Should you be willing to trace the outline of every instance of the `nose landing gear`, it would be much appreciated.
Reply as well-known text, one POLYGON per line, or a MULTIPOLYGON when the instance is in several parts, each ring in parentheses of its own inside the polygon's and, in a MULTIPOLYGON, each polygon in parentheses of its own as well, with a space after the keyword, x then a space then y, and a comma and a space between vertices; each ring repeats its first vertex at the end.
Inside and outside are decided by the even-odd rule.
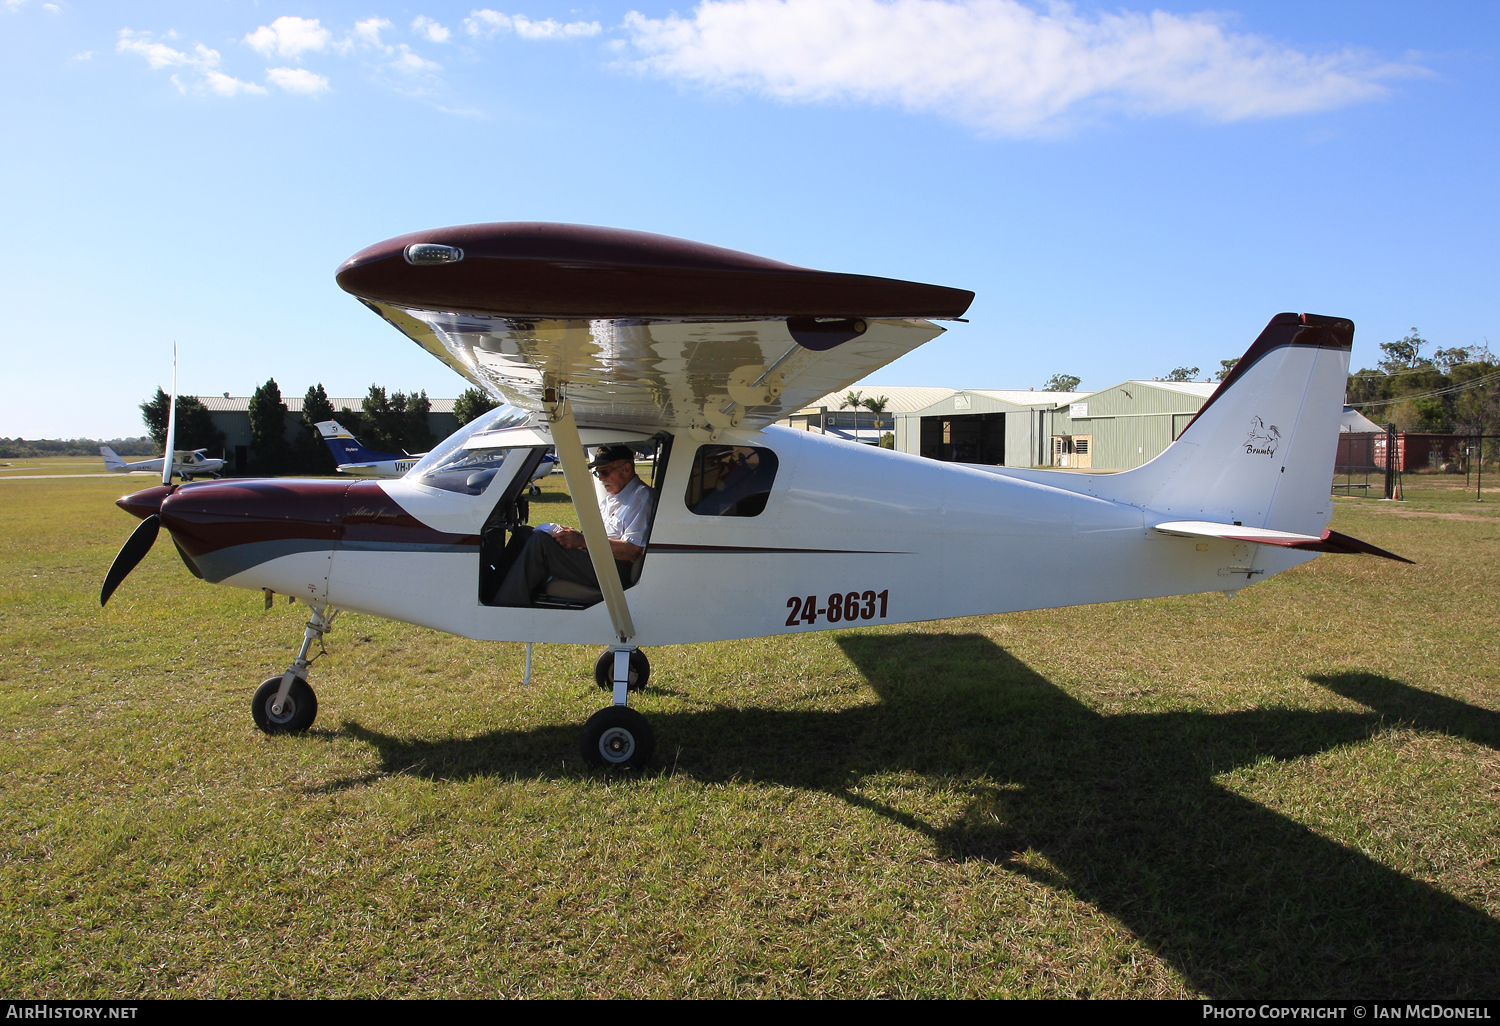
POLYGON ((317 698, 306 679, 311 663, 327 652, 322 639, 331 629, 338 610, 325 606, 313 606, 298 655, 282 676, 267 678, 257 689, 252 700, 252 718, 259 729, 268 734, 299 733, 309 730, 317 714, 317 698), (309 657, 311 646, 316 639, 320 650, 317 655, 309 657))
POLYGON ((595 678, 600 687, 613 692, 614 704, 594 714, 585 725, 581 741, 581 753, 586 764, 596 768, 640 769, 648 764, 654 754, 655 736, 645 717, 627 706, 629 692, 643 690, 649 678, 649 660, 638 649, 622 646, 613 646, 596 661, 595 678))

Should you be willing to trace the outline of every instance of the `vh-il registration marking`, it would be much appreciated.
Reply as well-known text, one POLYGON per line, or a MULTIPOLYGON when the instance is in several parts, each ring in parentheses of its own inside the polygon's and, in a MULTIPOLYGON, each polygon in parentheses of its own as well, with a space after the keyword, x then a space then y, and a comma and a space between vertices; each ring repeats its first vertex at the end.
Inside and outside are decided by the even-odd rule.
POLYGON ((820 608, 818 596, 812 595, 802 598, 794 596, 788 599, 786 605, 790 611, 785 623, 787 627, 795 627, 804 623, 809 625, 817 623, 819 616, 824 616, 829 623, 886 618, 889 589, 877 593, 871 590, 829 594, 825 607, 820 608))

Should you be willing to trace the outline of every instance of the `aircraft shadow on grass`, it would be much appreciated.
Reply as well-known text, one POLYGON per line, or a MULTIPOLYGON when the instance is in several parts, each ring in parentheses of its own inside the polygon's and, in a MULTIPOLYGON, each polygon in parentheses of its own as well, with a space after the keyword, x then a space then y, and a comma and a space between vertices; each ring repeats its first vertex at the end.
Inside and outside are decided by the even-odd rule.
MULTIPOLYGON (((983 636, 912 634, 842 636, 838 642, 880 695, 881 703, 837 712, 725 709, 652 715, 660 753, 677 752, 673 772, 704 781, 756 779, 830 793, 929 837, 943 858, 987 861, 1074 894, 1119 921, 1182 973, 1192 987, 1215 997, 1457 997, 1500 993, 1500 924, 1480 911, 1214 783, 1214 775, 1266 759, 1289 760, 1365 740, 1398 722, 1500 749, 1500 715, 1375 675, 1353 674, 1309 679, 1376 712, 1273 710, 1226 713, 1097 714, 983 636), (905 770, 971 787, 973 802, 953 822, 937 824, 850 791, 851 779, 905 770), (1050 870, 1020 853, 1044 855, 1050 870)), ((533 776, 576 751, 575 723, 440 742, 410 742, 348 724, 345 729, 376 747, 386 770, 451 780, 478 775, 533 776)))

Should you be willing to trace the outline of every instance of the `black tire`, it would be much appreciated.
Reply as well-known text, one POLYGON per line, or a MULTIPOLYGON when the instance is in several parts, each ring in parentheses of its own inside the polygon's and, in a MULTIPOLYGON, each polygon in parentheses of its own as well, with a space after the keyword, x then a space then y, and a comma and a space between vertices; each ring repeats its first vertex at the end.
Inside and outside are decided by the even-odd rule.
POLYGON ((272 715, 271 708, 283 679, 281 674, 267 679, 257 688, 252 701, 252 716, 257 727, 266 734, 300 733, 309 729, 317 716, 317 700, 313 689, 301 677, 293 678, 281 716, 272 715))
MULTIPOLYGON (((630 653, 628 677, 628 691, 633 692, 643 691, 649 682, 650 672, 649 660, 641 650, 637 649, 630 653)), ((595 678, 597 686, 602 690, 613 693, 614 652, 606 650, 595 662, 595 678)))
POLYGON ((594 768, 609 768, 627 770, 637 770, 646 766, 654 755, 655 743, 654 734, 647 720, 639 713, 625 706, 611 706, 597 712, 587 722, 582 733, 581 750, 585 763, 594 768))

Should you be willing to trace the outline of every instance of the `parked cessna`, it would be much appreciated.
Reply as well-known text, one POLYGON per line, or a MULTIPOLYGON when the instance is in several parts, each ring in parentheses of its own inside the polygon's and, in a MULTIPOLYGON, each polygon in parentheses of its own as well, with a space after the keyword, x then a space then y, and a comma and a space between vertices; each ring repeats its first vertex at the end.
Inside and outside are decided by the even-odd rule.
POLYGON ((338 471, 353 476, 388 478, 398 478, 404 476, 427 453, 411 454, 398 454, 378 452, 366 448, 346 429, 333 420, 316 423, 317 429, 336 460, 338 471))
MULTIPOLYGON (((206 448, 190 451, 174 450, 173 473, 180 475, 183 481, 191 481, 196 477, 210 477, 218 479, 226 461, 205 456, 206 448)), ((162 473, 164 457, 136 462, 126 462, 109 446, 99 446, 106 470, 123 473, 137 472, 162 473)))
POLYGON ((1326 552, 1392 554, 1330 530, 1330 485, 1354 325, 1340 318, 1287 313, 1275 315, 1179 439, 1146 466, 1111 475, 944 463, 773 425, 815 398, 841 389, 941 334, 935 320, 962 316, 973 293, 933 285, 811 270, 679 239, 595 227, 524 223, 443 228, 394 238, 357 253, 338 270, 338 284, 457 373, 505 402, 444 441, 399 480, 345 482, 322 480, 239 481, 144 489, 117 502, 143 521, 115 559, 100 595, 104 602, 166 525, 191 572, 213 583, 296 596, 313 609, 299 654, 284 674, 261 683, 251 705, 263 731, 306 731, 317 711, 308 678, 309 653, 344 608, 479 639, 608 645, 595 670, 614 702, 587 721, 581 747, 589 764, 638 768, 655 749, 650 724, 627 703, 650 673, 640 648, 1242 588, 1326 552), (492 604, 529 528, 522 492, 548 445, 557 449, 600 587, 545 581, 525 609, 492 604), (654 508, 648 539, 623 582, 614 567, 584 445, 626 444, 650 458, 654 508))

